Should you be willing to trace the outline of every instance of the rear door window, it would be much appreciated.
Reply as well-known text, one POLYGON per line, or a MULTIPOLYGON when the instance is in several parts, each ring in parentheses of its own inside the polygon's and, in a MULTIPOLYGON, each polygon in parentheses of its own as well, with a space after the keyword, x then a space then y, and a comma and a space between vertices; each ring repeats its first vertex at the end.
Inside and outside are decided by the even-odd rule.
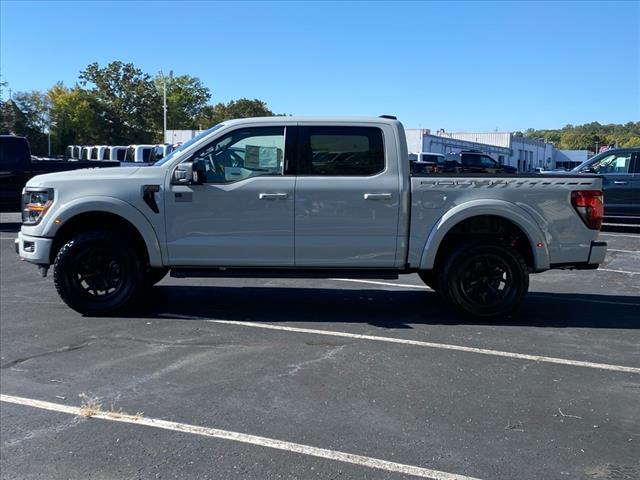
POLYGON ((638 152, 633 152, 632 157, 632 172, 637 175, 640 174, 640 151, 638 152))
POLYGON ((480 165, 479 160, 477 155, 463 154, 461 156, 461 163, 464 165, 471 166, 480 165))
POLYGON ((317 127, 301 127, 301 140, 302 144, 298 174, 303 175, 326 176, 370 176, 382 172, 385 168, 384 144, 382 131, 378 128, 372 127, 317 127))
POLYGON ((480 164, 484 167, 486 167, 491 168, 496 167, 497 164, 495 160, 488 156, 480 156, 480 164))

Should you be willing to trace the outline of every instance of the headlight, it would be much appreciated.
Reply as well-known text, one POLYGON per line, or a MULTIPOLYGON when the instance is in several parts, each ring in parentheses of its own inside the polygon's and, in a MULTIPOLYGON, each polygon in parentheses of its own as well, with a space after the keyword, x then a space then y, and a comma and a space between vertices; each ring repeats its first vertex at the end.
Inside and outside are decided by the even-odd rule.
POLYGON ((24 225, 35 225, 40 221, 53 203, 54 195, 53 189, 41 188, 31 188, 27 187, 23 192, 22 201, 22 220, 24 225))

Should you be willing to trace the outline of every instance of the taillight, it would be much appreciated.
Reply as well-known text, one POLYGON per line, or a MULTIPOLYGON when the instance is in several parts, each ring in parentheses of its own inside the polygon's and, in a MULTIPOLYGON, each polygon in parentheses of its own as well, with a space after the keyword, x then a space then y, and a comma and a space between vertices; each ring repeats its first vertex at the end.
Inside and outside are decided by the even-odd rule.
POLYGON ((571 192, 571 202, 574 208, 588 228, 596 230, 600 229, 602 224, 604 212, 603 201, 603 192, 599 190, 579 190, 571 192))

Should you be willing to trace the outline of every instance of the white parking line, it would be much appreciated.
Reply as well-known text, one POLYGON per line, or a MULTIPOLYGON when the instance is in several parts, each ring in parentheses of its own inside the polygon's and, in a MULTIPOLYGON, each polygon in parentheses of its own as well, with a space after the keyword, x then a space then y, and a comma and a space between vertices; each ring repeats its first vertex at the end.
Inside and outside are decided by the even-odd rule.
MULTIPOLYGON (((119 413, 98 411, 91 418, 143 426, 227 440, 285 451, 347 463, 370 468, 435 480, 480 480, 474 477, 453 474, 436 470, 409 465, 348 453, 264 437, 207 427, 175 422, 159 419, 119 413)), ((80 416, 82 412, 82 408, 33 399, 1 394, 0 401, 9 403, 80 416)))
POLYGON ((617 252, 628 253, 640 253, 640 250, 628 250, 618 249, 608 248, 607 246, 607 251, 617 252))
POLYGON ((336 278, 332 278, 328 280, 347 282, 361 283, 377 285, 398 287, 399 288, 412 288, 428 290, 433 291, 431 288, 423 285, 406 284, 387 282, 366 280, 356 279, 336 278))
POLYGON ((620 234, 606 233, 602 233, 601 231, 600 235, 602 236, 621 237, 625 237, 629 238, 640 239, 640 235, 626 234, 620 234))
POLYGON ((389 337, 376 336, 344 332, 283 326, 253 322, 222 320, 206 320, 207 322, 283 331, 341 337, 401 344, 432 348, 465 352, 533 361, 597 369, 640 374, 640 368, 617 365, 590 362, 543 356, 502 351, 480 348, 463 346, 389 337))
POLYGON ((603 271, 617 273, 632 275, 640 275, 640 272, 633 272, 629 271, 612 269, 604 268, 598 268, 598 270, 603 271))

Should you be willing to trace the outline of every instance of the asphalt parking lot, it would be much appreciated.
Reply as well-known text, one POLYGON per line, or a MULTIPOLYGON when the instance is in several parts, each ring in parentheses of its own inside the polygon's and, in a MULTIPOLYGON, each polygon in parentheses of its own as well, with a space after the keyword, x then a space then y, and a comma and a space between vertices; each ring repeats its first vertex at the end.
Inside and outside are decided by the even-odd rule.
POLYGON ((394 281, 219 279, 165 279, 127 317, 85 318, 67 308, 58 298, 51 278, 40 278, 34 266, 18 261, 12 247, 18 226, 14 216, 3 214, 0 230, 0 404, 1 442, 0 475, 3 479, 70 478, 355 479, 431 478, 444 480, 493 479, 640 479, 640 234, 631 230, 602 233, 611 250, 599 271, 554 271, 532 276, 530 293, 518 318, 485 324, 457 317, 413 274, 394 281))

